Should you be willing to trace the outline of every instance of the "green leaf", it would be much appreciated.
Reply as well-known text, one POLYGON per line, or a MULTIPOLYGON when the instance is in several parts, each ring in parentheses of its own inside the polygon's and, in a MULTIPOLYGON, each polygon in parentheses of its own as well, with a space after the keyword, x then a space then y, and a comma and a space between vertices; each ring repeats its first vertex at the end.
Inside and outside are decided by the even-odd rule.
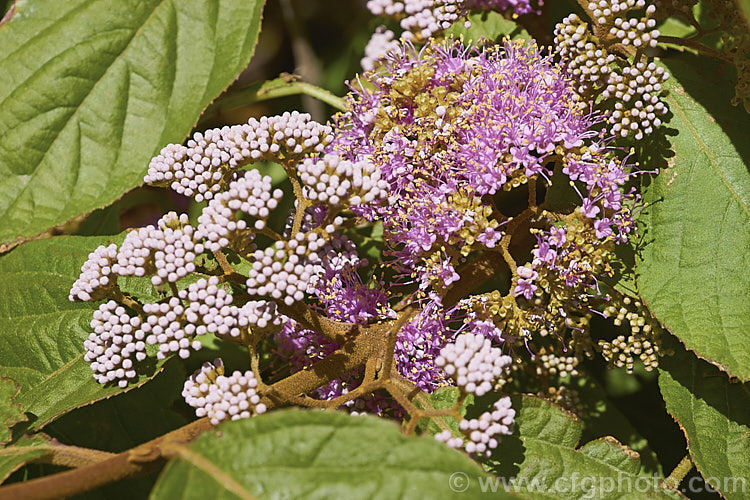
POLYGON ((17 423, 28 420, 23 411, 22 406, 13 401, 20 391, 20 386, 15 380, 8 378, 0 378, 0 446, 7 443, 12 439, 11 428, 17 423))
POLYGON ((352 417, 343 413, 316 411, 282 410, 254 418, 221 424, 216 430, 200 436, 188 449, 178 452, 181 459, 169 462, 151 495, 152 500, 182 498, 203 500, 233 497, 277 498, 418 499, 441 499, 456 498, 458 490, 467 498, 514 498, 510 493, 483 493, 479 480, 489 480, 478 466, 462 454, 428 437, 407 437, 401 434, 396 424, 373 416, 352 417))
MULTIPOLYGON (((38 429, 65 412, 123 391, 119 387, 103 386, 93 379, 89 363, 83 359, 84 345, 95 304, 69 302, 68 295, 71 285, 79 275, 81 266, 93 248, 108 241, 103 238, 77 237, 58 237, 51 239, 28 242, 0 258, 0 376, 12 378, 20 384, 21 390, 15 400, 32 418, 29 429, 38 429)), ((139 385, 155 374, 162 364, 150 365, 135 385, 139 385)), ((127 282, 135 286, 143 283, 132 281, 127 282)))
POLYGON ((0 449, 0 483, 4 482, 12 473, 27 463, 50 453, 49 439, 42 435, 33 435, 31 436, 23 436, 11 446, 0 449))
POLYGON ((639 454, 624 446, 612 437, 604 437, 587 443, 577 449, 583 427, 582 422, 572 414, 541 398, 525 396, 513 396, 513 407, 516 411, 516 428, 513 435, 504 437, 490 460, 485 461, 491 470, 507 480, 525 498, 547 498, 564 499, 595 498, 599 499, 618 498, 642 498, 645 494, 658 498, 680 498, 676 492, 659 488, 654 476, 642 474, 639 454))
POLYGON ((168 363, 161 375, 136 389, 73 411, 52 422, 45 428, 45 432, 65 444, 119 453, 167 433, 187 423, 187 419, 170 408, 180 395, 186 375, 179 362, 168 363))
POLYGON ((731 374, 745 380, 750 380, 750 292, 750 251, 750 176, 747 165, 750 153, 747 131, 750 124, 750 116, 741 109, 729 107, 726 97, 731 90, 714 66, 704 59, 684 57, 688 64, 680 60, 668 61, 667 65, 672 75, 667 85, 670 91, 667 101, 673 115, 667 125, 666 134, 674 154, 669 160, 669 168, 663 170, 644 191, 644 198, 649 204, 642 216, 644 245, 637 261, 637 283, 642 297, 653 314, 691 350, 731 374))
MULTIPOLYGON (((597 436, 607 435, 613 437, 640 455, 642 466, 642 472, 663 474, 658 458, 645 439, 627 417, 615 406, 602 386, 590 376, 577 378, 572 384, 572 388, 577 390, 585 411, 583 422, 582 440, 592 440, 597 436)), ((620 373, 635 381, 635 377, 624 373, 624 369, 614 369, 606 373, 620 373)))
POLYGON ((659 370, 659 384, 668 411, 677 421, 683 431, 688 442, 688 450, 698 470, 713 488, 720 490, 726 499, 746 499, 750 480, 750 386, 742 383, 731 382, 726 375, 710 364, 697 358, 694 354, 676 344, 674 356, 668 356, 662 359, 659 370))
POLYGON ((468 15, 471 26, 467 29, 462 22, 456 22, 446 31, 446 35, 458 38, 462 36, 467 43, 474 42, 478 42, 483 38, 489 41, 500 40, 504 37, 512 39, 520 39, 529 42, 531 37, 526 30, 514 22, 506 19, 500 14, 496 12, 480 12, 468 15))
MULTIPOLYGON (((179 362, 172 362, 166 365, 163 373, 136 390, 130 391, 73 411, 63 416, 45 427, 45 432, 64 444, 117 453, 130 449, 185 425, 188 420, 170 408, 180 395, 186 375, 179 362)), ((148 475, 129 479, 127 486, 119 483, 107 485, 97 489, 92 496, 113 499, 121 498, 125 500, 147 497, 157 478, 157 474, 153 473, 148 475)))
POLYGON ((0 137, 0 243, 31 237, 80 214, 107 205, 141 182, 152 156, 168 143, 182 142, 206 106, 247 66, 257 43, 263 0, 69 0, 29 0, 18 3, 16 15, 0 29, 0 68, 0 128, 4 131, 0 137))

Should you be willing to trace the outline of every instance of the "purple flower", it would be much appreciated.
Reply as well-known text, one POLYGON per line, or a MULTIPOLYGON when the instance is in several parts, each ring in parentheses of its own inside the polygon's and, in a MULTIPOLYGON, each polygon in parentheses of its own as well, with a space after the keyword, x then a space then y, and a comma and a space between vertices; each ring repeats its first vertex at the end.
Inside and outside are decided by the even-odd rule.
POLYGON ((538 287, 533 282, 538 276, 537 272, 527 267, 517 267, 517 273, 520 278, 514 290, 513 294, 516 296, 522 295, 527 299, 531 299, 538 287))
POLYGON ((603 239, 607 237, 612 235, 612 230, 610 226, 611 220, 604 218, 606 219, 597 220, 594 222, 594 226, 596 233, 595 232, 597 238, 603 239))
POLYGON ((587 198, 583 200, 581 208, 584 216, 590 218, 595 218, 598 213, 600 212, 600 208, 593 202, 587 198))

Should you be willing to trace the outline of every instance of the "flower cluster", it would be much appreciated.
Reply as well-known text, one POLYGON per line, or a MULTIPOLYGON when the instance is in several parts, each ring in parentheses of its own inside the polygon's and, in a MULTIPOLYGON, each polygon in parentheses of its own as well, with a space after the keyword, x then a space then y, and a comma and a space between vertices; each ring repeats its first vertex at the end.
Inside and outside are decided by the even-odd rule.
POLYGON ((385 62, 388 71, 369 75, 375 90, 357 89, 359 99, 350 101, 350 110, 338 122, 339 133, 331 146, 333 151, 352 161, 368 160, 377 165, 390 186, 395 203, 366 212, 370 217, 383 220, 394 247, 402 245, 393 255, 412 268, 422 264, 427 270, 436 268, 432 253, 450 245, 464 255, 477 248, 494 248, 502 235, 502 226, 507 220, 482 198, 522 184, 536 174, 551 175, 548 159, 556 154, 557 148, 576 148, 588 137, 591 120, 577 103, 576 94, 556 67, 534 47, 511 43, 477 52, 457 42, 449 42, 443 45, 430 45, 419 52, 407 44, 385 62))
POLYGON ((170 212, 158 221, 157 226, 151 225, 129 232, 119 249, 116 262, 111 266, 111 272, 120 276, 142 276, 152 275, 151 280, 154 285, 160 285, 164 282, 173 283, 195 271, 194 258, 204 250, 203 245, 199 242, 194 230, 188 223, 187 215, 183 214, 179 216, 174 212, 170 212))
POLYGON ((167 146, 151 161, 145 183, 168 186, 177 193, 193 197, 198 201, 209 200, 224 188, 229 181, 235 178, 240 167, 261 160, 295 162, 310 154, 321 151, 332 139, 330 127, 311 120, 310 115, 296 112, 270 117, 263 117, 260 121, 252 118, 246 124, 209 130, 196 133, 186 146, 171 144, 167 146))
POLYGON ((188 405, 194 408, 197 417, 208 417, 213 425, 217 425, 221 422, 228 419, 233 420, 248 418, 252 415, 265 413, 266 405, 260 402, 260 396, 257 392, 258 382, 253 372, 249 370, 244 372, 236 371, 225 377, 222 359, 217 359, 212 363, 207 362, 185 382, 182 395, 188 405))
POLYGON ((95 379, 101 384, 105 384, 116 381, 120 387, 126 387, 130 380, 137 378, 135 363, 143 361, 146 357, 145 333, 140 329, 141 323, 140 318, 130 316, 125 309, 111 300, 100 305, 94 313, 91 323, 92 332, 84 343, 85 352, 84 359, 91 364, 95 379))
POLYGON ((279 189, 273 189, 271 178, 267 176, 263 176, 256 170, 252 170, 230 183, 226 190, 217 194, 199 216, 196 236, 206 240, 206 247, 214 253, 230 245, 230 241, 243 241, 242 248, 249 248, 254 237, 254 231, 261 231, 265 226, 265 222, 273 209, 277 206, 284 193, 279 189), (245 219, 237 215, 246 215, 254 218, 255 222, 250 227, 245 219))
POLYGON ((361 161, 355 163, 345 160, 341 160, 337 155, 326 155, 323 160, 308 159, 297 165, 299 177, 304 187, 303 194, 309 201, 324 203, 335 207, 343 204, 355 207, 364 203, 372 204, 377 200, 386 199, 389 186, 388 182, 380 178, 380 172, 371 162, 361 161))
POLYGON ((106 245, 101 245, 89 254, 87 260, 82 267, 80 277, 74 282, 69 295, 69 300, 74 301, 78 300, 83 301, 97 300, 105 296, 115 283, 117 275, 112 273, 112 267, 117 261, 118 247, 114 244, 106 245))
POLYGON ((494 403, 491 411, 485 412, 476 419, 464 419, 459 422, 459 429, 464 437, 456 437, 448 429, 435 434, 435 439, 453 448, 464 448, 467 453, 489 457, 497 446, 502 435, 510 435, 513 430, 515 412, 511 407, 511 401, 509 397, 503 397, 494 403))
POLYGON ((440 355, 435 361, 436 365, 442 368, 446 374, 454 379, 457 386, 467 393, 481 396, 494 389, 494 381, 503 375, 512 361, 511 356, 503 355, 502 350, 491 345, 491 341, 481 334, 463 333, 457 337, 453 343, 448 344, 440 351, 440 355))
MULTIPOLYGON (((628 18, 630 11, 645 7, 643 0, 601 1, 588 5, 599 40, 579 18, 570 17, 557 28, 558 60, 532 43, 514 41, 470 47, 459 41, 428 42, 420 49, 382 29, 367 51, 371 69, 377 58, 383 66, 367 73, 348 97, 346 110, 324 125, 297 111, 197 133, 184 145, 169 145, 152 161, 145 181, 206 202, 194 228, 186 216, 169 213, 154 225, 128 232, 121 245, 101 246, 90 254, 70 292, 70 300, 107 300, 94 315, 84 354, 99 382, 128 386, 148 356, 188 358, 207 334, 248 348, 252 369, 225 375, 222 360, 206 363, 185 382, 183 396, 199 417, 208 417, 213 424, 266 412, 266 404, 287 400, 315 407, 344 406, 355 414, 365 411, 409 418, 430 413, 404 394, 456 386, 461 402, 468 397, 490 397, 521 372, 558 383, 547 397, 573 401, 563 379, 578 376, 579 362, 596 349, 613 365, 632 368, 635 356, 652 368, 660 351, 657 329, 639 303, 630 303, 607 285, 615 245, 630 239, 640 199, 626 181, 644 172, 616 149, 605 131, 638 138, 657 127, 666 109, 658 98, 667 73, 639 56, 657 37, 652 6, 641 19, 628 18), (257 161, 278 162, 288 175, 296 201, 284 228, 270 216, 286 195, 269 176, 242 167, 257 161), (615 317, 615 323, 629 322, 632 335, 595 343, 588 328, 592 314, 615 317), (333 375, 289 394, 263 381, 303 370, 333 375), (333 372, 327 369, 352 355, 350 347, 364 341, 372 352, 359 365, 333 372), (360 257, 360 242, 374 242, 375 263, 360 257), (146 281, 158 296, 129 292, 131 284, 146 281), (639 57, 626 64, 614 46, 638 51, 639 57), (603 113, 590 99, 593 93, 613 105, 603 113), (371 237, 361 231, 382 227, 383 237, 371 237)), ((374 13, 396 17, 409 38, 421 43, 475 9, 528 13, 535 9, 529 0, 371 0, 367 5, 374 13)), ((435 438, 472 455, 490 456, 502 436, 512 432, 515 413, 507 396, 476 418, 459 419, 457 435, 442 431, 435 438)))
POLYGON ((652 133, 661 123, 661 117, 669 111, 661 100, 662 84, 669 76, 662 68, 642 59, 640 53, 647 47, 655 47, 660 34, 656 27, 656 5, 646 6, 645 0, 601 0, 591 2, 587 7, 594 24, 592 28, 575 14, 571 14, 555 27, 556 49, 571 74, 579 81, 578 92, 587 98, 593 98, 598 95, 613 102, 614 109, 607 115, 611 134, 623 137, 633 136, 637 141, 652 133), (645 8, 645 18, 630 18, 630 11, 645 8), (633 62, 628 62, 631 48, 635 53, 633 62))
POLYGON ((377 62, 383 58, 387 53, 399 47, 399 43, 395 38, 395 34, 384 26, 379 26, 373 34, 365 47, 364 55, 360 62, 361 67, 365 71, 371 71, 375 69, 377 62))

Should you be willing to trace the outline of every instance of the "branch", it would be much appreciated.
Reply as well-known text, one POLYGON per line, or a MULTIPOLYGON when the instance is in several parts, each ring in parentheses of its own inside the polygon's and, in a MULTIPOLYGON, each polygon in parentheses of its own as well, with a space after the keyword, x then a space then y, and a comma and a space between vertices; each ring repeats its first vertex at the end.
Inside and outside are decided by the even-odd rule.
POLYGON ((208 419, 204 418, 129 450, 79 468, 52 475, 0 487, 0 498, 21 498, 25 500, 52 500, 72 496, 92 490, 100 486, 126 478, 136 476, 155 469, 166 460, 162 452, 162 447, 170 444, 187 443, 203 432, 212 428, 208 419))
POLYGON ((662 486, 667 488, 676 490, 684 478, 692 468, 693 464, 689 454, 684 457, 670 474, 662 483, 662 486))

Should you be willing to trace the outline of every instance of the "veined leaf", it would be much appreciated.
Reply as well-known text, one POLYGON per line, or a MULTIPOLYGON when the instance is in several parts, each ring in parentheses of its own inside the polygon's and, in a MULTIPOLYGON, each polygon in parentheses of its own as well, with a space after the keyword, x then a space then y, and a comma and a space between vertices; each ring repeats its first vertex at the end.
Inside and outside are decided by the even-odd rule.
POLYGON ((675 156, 669 159, 670 167, 662 171, 645 190, 644 199, 650 204, 642 215, 644 246, 637 259, 637 284, 642 297, 653 314, 691 350, 729 373, 746 381, 750 379, 750 345, 747 341, 750 330, 750 276, 746 271, 750 266, 750 177, 747 164, 750 159, 750 143, 748 136, 750 117, 744 110, 731 107, 727 101, 731 91, 727 83, 717 79, 715 67, 701 58, 685 58, 690 64, 677 60, 667 63, 672 76, 667 85, 670 92, 667 101, 673 115, 665 131, 675 156))
POLYGON ((583 428, 582 422, 572 414, 541 398, 530 396, 513 396, 513 407, 516 411, 516 428, 512 436, 505 436, 491 458, 485 462, 493 472, 506 479, 515 490, 525 498, 541 498, 569 499, 590 498, 605 499, 614 498, 680 498, 677 492, 661 488, 654 476, 642 474, 639 454, 624 446, 612 437, 605 437, 589 442, 578 448, 583 428))
POLYGON ((405 437, 394 423, 372 416, 352 417, 342 413, 316 411, 280 410, 269 414, 223 424, 214 431, 200 436, 190 447, 173 451, 180 459, 168 463, 151 495, 152 500, 168 499, 271 498, 424 499, 451 499, 461 495, 467 498, 515 498, 511 493, 483 491, 480 480, 490 480, 479 467, 465 456, 428 437, 405 437))
POLYGON ((0 446, 8 443, 11 439, 11 430, 12 426, 27 419, 20 405, 14 400, 20 391, 20 388, 17 382, 8 378, 0 378, 0 446))
POLYGON ((0 153, 0 244, 31 237, 71 218, 111 203, 126 191, 141 183, 151 157, 168 143, 182 142, 203 110, 245 68, 254 51, 261 20, 263 0, 19 0, 14 15, 0 30, 0 153))
MULTIPOLYGON (((68 293, 89 253, 108 240, 94 237, 58 237, 51 239, 29 242, 0 258, 0 376, 11 378, 20 384, 20 392, 14 401, 22 405, 23 411, 33 414, 30 429, 38 429, 62 413, 123 391, 118 387, 103 386, 95 381, 88 362, 83 359, 84 348, 83 343, 89 333, 89 325, 93 311, 99 306, 91 303, 73 303, 68 301, 68 293)), ((134 386, 146 381, 160 369, 161 362, 150 367, 147 374, 142 375, 134 386)))
POLYGON ((750 480, 750 388, 747 384, 730 382, 729 377, 710 364, 697 358, 693 353, 687 351, 681 346, 675 346, 675 356, 667 356, 660 362, 659 375, 659 384, 668 411, 677 421, 683 431, 688 442, 688 450, 698 470, 713 488, 719 490, 726 499, 746 499, 750 480))

